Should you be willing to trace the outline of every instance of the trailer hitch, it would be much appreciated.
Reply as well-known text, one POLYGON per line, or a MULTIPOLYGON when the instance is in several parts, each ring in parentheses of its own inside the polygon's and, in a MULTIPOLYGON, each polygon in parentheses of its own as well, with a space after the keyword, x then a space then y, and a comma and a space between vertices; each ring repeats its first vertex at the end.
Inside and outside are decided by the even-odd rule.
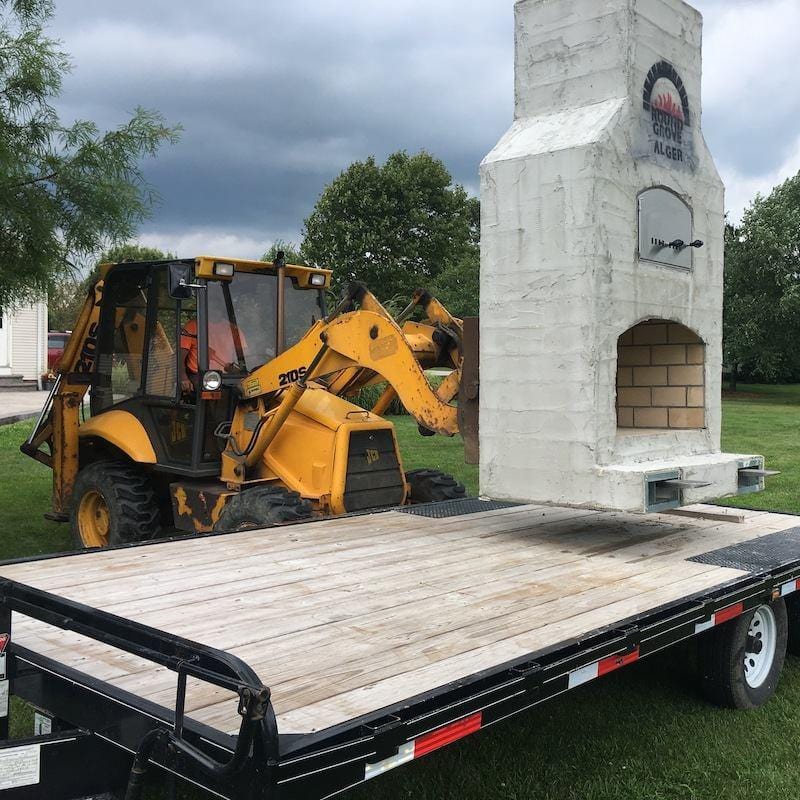
POLYGON ((266 687, 238 686, 239 701, 237 711, 242 718, 233 755, 226 763, 217 761, 182 737, 182 703, 180 711, 180 718, 176 715, 175 729, 155 728, 145 735, 136 753, 130 773, 124 800, 140 800, 150 762, 157 753, 175 760, 180 757, 187 759, 211 777, 217 779, 234 776, 244 768, 254 740, 256 731, 267 715, 270 702, 270 690, 266 687))

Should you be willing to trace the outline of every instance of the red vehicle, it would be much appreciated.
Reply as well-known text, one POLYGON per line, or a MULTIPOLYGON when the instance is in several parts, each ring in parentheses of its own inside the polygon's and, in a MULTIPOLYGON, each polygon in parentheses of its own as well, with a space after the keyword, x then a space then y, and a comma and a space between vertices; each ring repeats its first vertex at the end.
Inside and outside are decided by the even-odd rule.
POLYGON ((64 351, 66 343, 70 336, 70 332, 56 332, 52 331, 48 333, 48 347, 47 364, 49 370, 53 370, 55 366, 61 357, 64 351))

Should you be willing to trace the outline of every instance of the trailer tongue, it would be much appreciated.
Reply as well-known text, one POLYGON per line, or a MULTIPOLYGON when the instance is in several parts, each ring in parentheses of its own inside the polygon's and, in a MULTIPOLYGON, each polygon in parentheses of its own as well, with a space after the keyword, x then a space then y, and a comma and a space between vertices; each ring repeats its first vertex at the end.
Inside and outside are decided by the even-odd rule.
POLYGON ((752 618, 769 629, 769 609, 785 640, 745 631, 752 663, 750 699, 771 695, 786 646, 782 596, 791 600, 800 578, 800 517, 702 507, 694 518, 663 515, 647 517, 587 510, 463 501, 298 525, 60 556, 0 565, 0 633, 6 634, 3 687, 38 708, 44 735, 0 745, 0 784, 3 800, 39 797, 71 799, 128 787, 132 799, 149 771, 165 770, 224 798, 322 798, 336 794, 692 636, 726 635, 752 618))

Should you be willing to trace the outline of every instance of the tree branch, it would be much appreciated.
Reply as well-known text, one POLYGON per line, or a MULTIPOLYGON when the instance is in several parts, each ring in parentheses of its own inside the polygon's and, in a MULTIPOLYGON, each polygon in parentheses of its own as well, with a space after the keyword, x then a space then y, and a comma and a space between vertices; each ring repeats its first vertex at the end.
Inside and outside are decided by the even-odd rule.
POLYGON ((5 189, 11 190, 35 184, 41 182, 50 181, 57 177, 59 173, 57 172, 52 172, 50 174, 34 178, 14 184, 9 184, 2 186, 5 189))

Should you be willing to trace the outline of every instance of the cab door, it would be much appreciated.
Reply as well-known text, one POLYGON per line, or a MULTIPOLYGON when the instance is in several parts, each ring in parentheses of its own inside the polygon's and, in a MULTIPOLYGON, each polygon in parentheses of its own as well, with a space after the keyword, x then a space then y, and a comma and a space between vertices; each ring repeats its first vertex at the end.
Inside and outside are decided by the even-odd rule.
POLYGON ((178 300, 170 296, 167 265, 159 265, 152 269, 149 290, 144 355, 141 401, 150 424, 157 438, 156 448, 161 466, 177 472, 192 472, 197 463, 196 436, 198 409, 195 393, 183 394, 180 387, 181 331, 188 321, 197 317, 196 297, 178 300))
POLYGON ((156 470, 187 475, 216 473, 213 466, 198 470, 203 461, 202 420, 198 420, 198 399, 192 395, 182 397, 178 380, 180 359, 180 330, 187 320, 197 316, 196 297, 179 300, 170 297, 166 264, 119 264, 109 272, 106 279, 98 342, 98 354, 91 392, 91 412, 93 417, 114 408, 127 411, 139 420, 147 432, 157 456, 156 470))
MULTIPOLYGON (((222 440, 215 435, 218 426, 232 417, 231 405, 234 400, 230 387, 224 386, 217 392, 203 391, 201 376, 208 370, 208 284, 191 276, 189 281, 195 288, 184 297, 176 298, 170 291, 169 265, 158 265, 152 272, 147 319, 146 358, 143 370, 143 404, 147 410, 158 440, 157 450, 164 454, 164 469, 190 477, 215 477, 219 475, 222 440), (195 331, 197 371, 192 377, 195 387, 188 393, 181 388, 182 362, 188 354, 180 349, 187 330, 195 331)), ((191 270, 190 264, 181 263, 184 268, 191 270)))

